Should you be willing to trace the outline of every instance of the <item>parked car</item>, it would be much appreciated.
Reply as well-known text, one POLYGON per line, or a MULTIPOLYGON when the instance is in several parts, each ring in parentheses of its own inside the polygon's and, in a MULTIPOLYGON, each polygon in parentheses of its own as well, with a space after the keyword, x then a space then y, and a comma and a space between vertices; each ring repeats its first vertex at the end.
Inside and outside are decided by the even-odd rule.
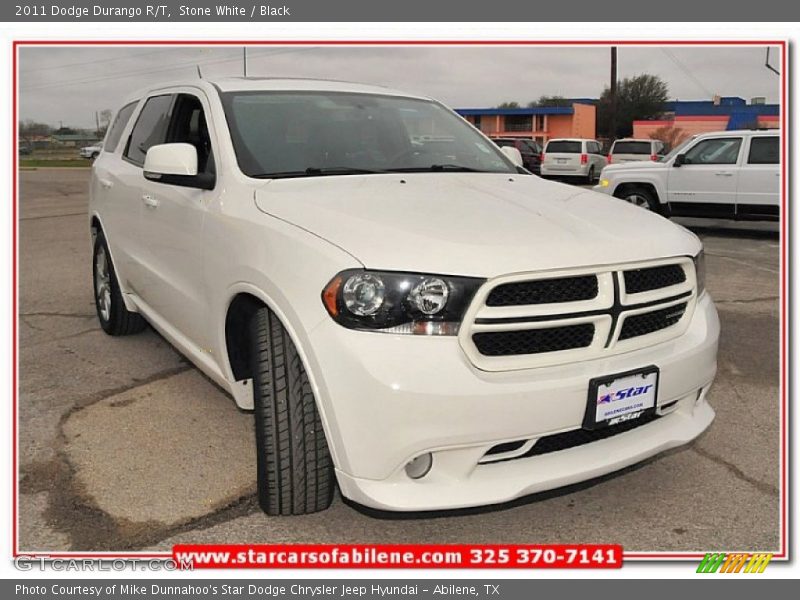
POLYGON ((599 183, 595 190, 621 198, 639 206, 667 216, 681 216, 760 220, 775 220, 779 219, 780 161, 779 131, 773 130, 743 130, 705 133, 690 138, 660 161, 610 165, 603 170, 599 183))
POLYGON ((18 154, 21 155, 28 155, 32 154, 32 149, 29 145, 25 144, 19 144, 18 147, 18 154))
POLYGON ((607 164, 620 164, 629 162, 646 161, 657 161, 663 158, 665 145, 662 141, 649 139, 637 139, 627 138, 616 140, 613 142, 607 158, 607 164))
POLYGON ((521 154, 524 167, 533 173, 539 175, 541 171, 541 160, 542 148, 535 140, 514 138, 492 138, 495 143, 500 147, 515 147, 521 154))
POLYGON ((581 177, 589 183, 593 183, 607 163, 607 157, 603 154, 601 145, 597 140, 581 139, 552 139, 547 142, 542 159, 541 174, 545 177, 581 177))
POLYGON ((88 224, 92 235, 94 298, 101 329, 113 336, 137 333, 148 323, 254 416, 259 503, 268 514, 304 514, 328 507, 337 482, 343 496, 363 505, 397 511, 448 509, 498 503, 610 473, 696 438, 715 418, 706 396, 715 374, 719 324, 715 307, 705 290, 702 245, 696 236, 658 216, 599 194, 530 175, 508 157, 520 158, 515 148, 501 149, 437 101, 384 88, 327 81, 244 78, 162 84, 128 100, 119 111, 92 170, 88 224))
POLYGON ((102 144, 97 144, 95 145, 88 146, 80 148, 79 155, 83 158, 96 159, 99 155, 103 148, 102 144))

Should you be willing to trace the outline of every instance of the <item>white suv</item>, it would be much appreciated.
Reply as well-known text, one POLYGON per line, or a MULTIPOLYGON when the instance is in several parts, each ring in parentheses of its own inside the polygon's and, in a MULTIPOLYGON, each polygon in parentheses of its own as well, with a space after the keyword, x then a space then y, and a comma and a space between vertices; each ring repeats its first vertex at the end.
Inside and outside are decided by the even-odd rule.
POLYGON ((543 153, 541 165, 541 174, 544 178, 548 176, 569 177, 581 177, 589 183, 593 183, 607 163, 607 159, 602 152, 602 145, 597 140, 581 139, 551 139, 547 143, 543 153))
POLYGON ((754 220, 775 220, 779 219, 780 159, 780 147, 779 132, 775 130, 743 130, 705 133, 690 138, 658 162, 645 162, 609 165, 602 171, 599 183, 594 189, 667 216, 705 217, 754 220))
POLYGON ((702 247, 697 237, 657 216, 593 192, 542 180, 517 166, 518 152, 504 152, 453 112, 435 101, 383 88, 325 81, 228 79, 214 82, 199 80, 152 89, 131 98, 119 112, 93 169, 89 221, 93 242, 94 287, 98 318, 105 332, 116 336, 141 331, 147 321, 254 416, 260 505, 270 514, 302 514, 327 508, 337 482, 344 497, 375 508, 406 511, 492 504, 599 476, 694 439, 715 416, 705 397, 715 374, 719 325, 714 305, 704 289, 702 247))

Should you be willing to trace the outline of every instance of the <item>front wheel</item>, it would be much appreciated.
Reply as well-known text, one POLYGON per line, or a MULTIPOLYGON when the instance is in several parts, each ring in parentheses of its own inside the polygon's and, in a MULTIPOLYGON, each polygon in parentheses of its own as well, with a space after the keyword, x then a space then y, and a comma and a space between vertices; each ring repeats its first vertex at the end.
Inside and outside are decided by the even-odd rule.
POLYGON ((282 324, 268 308, 264 307, 255 312, 250 324, 250 354, 254 388, 254 408, 257 460, 257 482, 259 503, 263 511, 270 515, 299 515, 317 512, 330 507, 335 484, 332 461, 314 396, 306 372, 296 348, 282 324))
POLYGON ((624 188, 618 192, 615 196, 641 208, 654 212, 658 214, 662 214, 661 206, 656 196, 648 188, 637 186, 630 186, 624 188))

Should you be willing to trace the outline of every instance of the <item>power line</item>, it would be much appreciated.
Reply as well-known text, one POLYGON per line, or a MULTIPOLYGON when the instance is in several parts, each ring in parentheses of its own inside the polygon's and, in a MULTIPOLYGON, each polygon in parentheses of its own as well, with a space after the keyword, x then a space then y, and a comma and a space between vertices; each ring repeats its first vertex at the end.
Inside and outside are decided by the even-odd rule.
POLYGON ((167 48, 163 48, 155 51, 138 53, 137 54, 113 57, 87 61, 83 61, 53 65, 43 67, 27 68, 24 69, 26 73, 31 73, 49 70, 62 69, 73 67, 104 63, 127 59, 136 58, 152 55, 170 51, 171 49, 167 48))
POLYGON ((690 79, 710 98, 714 96, 714 95, 679 59, 668 49, 664 47, 660 48, 665 55, 672 60, 681 71, 690 79))

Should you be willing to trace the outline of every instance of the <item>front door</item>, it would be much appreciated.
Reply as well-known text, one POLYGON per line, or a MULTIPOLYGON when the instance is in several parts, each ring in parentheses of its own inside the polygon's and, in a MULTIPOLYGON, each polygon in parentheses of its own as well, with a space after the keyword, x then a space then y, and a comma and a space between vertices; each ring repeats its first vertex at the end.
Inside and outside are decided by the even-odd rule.
MULTIPOLYGON (((215 191, 149 181, 142 177, 142 205, 140 230, 143 244, 147 250, 147 276, 140 293, 145 302, 160 316, 196 345, 206 348, 202 325, 206 317, 206 305, 202 266, 204 248, 203 239, 203 228, 206 211, 215 191)), ((205 117, 208 112, 208 106, 204 96, 180 92, 176 97, 165 137, 165 143, 190 143, 198 150, 198 173, 214 172, 214 161, 209 132, 205 117)))
POLYGON ((723 218, 734 217, 742 142, 742 137, 703 138, 685 151, 683 164, 677 167, 674 162, 669 170, 668 183, 668 198, 672 213, 676 215, 695 216, 715 216, 723 218))

